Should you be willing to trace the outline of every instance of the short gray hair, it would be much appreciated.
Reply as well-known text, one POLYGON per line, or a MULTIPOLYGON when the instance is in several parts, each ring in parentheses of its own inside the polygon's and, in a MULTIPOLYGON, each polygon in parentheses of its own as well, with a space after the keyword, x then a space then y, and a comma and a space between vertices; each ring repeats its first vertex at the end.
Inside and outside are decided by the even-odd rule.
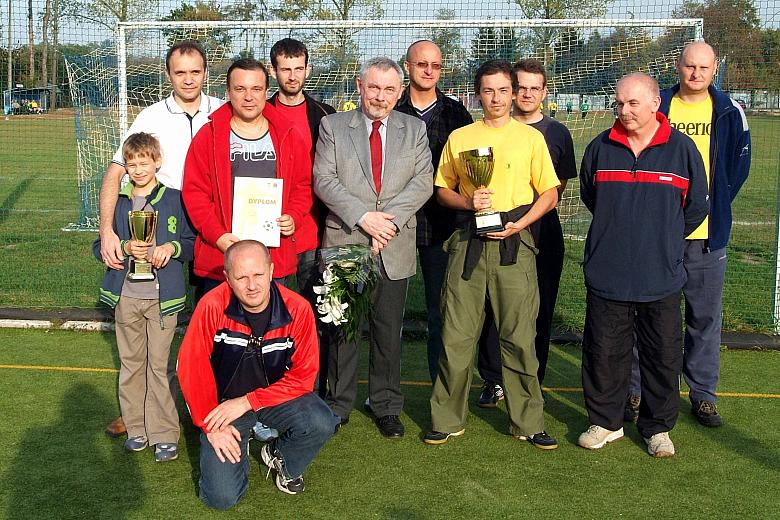
POLYGON ((382 71, 395 70, 399 77, 401 84, 403 84, 405 78, 403 69, 399 66, 397 62, 387 57, 376 57, 368 60, 362 64, 359 73, 359 77, 361 81, 364 81, 365 77, 369 70, 375 68, 382 71))

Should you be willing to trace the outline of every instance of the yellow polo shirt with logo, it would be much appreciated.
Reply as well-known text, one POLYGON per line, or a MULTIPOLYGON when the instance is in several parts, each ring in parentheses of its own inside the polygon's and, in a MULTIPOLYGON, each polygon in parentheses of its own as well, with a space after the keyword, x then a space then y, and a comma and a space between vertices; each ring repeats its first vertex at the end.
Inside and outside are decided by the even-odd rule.
POLYGON ((534 192, 539 194, 560 185, 547 147, 543 135, 537 130, 511 118, 509 123, 499 128, 495 128, 485 125, 482 120, 458 129, 451 133, 442 153, 434 184, 439 187, 453 189, 469 199, 477 188, 469 180, 466 169, 459 156, 459 152, 479 148, 492 147, 494 160, 493 176, 487 187, 493 191, 492 200, 492 208, 498 211, 508 211, 520 206, 534 202, 534 192))
MULTIPOLYGON (((712 98, 708 96, 705 100, 695 103, 688 103, 680 99, 676 94, 671 101, 668 118, 671 126, 690 137, 694 142, 703 159, 708 185, 710 181, 710 145, 712 125, 713 107, 712 98)), ((707 216, 700 226, 689 235, 686 239, 708 239, 709 226, 709 216, 707 216)))

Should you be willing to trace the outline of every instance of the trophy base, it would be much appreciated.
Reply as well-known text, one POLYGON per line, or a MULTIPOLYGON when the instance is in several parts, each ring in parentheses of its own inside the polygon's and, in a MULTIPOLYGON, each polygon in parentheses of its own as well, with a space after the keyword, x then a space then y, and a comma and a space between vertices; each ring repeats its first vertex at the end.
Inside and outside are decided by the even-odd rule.
POLYGON ((504 227, 502 222, 500 213, 496 212, 487 212, 483 213, 479 213, 475 214, 476 228, 476 235, 482 235, 490 233, 503 231, 504 227))
POLYGON ((128 275, 128 279, 133 281, 154 280, 155 276, 152 270, 152 265, 147 262, 142 263, 140 262, 133 262, 133 265, 131 271, 128 275))

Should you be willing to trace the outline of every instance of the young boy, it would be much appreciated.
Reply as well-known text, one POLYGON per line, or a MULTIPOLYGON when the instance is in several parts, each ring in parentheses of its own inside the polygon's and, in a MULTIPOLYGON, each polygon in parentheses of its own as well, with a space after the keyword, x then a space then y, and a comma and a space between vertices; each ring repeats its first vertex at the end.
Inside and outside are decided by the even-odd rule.
MULTIPOLYGON (((170 388, 167 370, 171 344, 177 322, 177 313, 185 307, 185 284, 182 263, 193 259, 194 234, 185 215, 180 192, 158 183, 156 173, 162 162, 160 144, 153 135, 140 132, 127 137, 123 147, 125 165, 130 181, 120 192, 116 206, 113 226, 120 239, 125 258, 122 270, 108 269, 101 284, 100 300, 115 309, 116 335, 121 365, 119 380, 119 402, 128 437, 123 447, 130 451, 141 451, 148 445, 155 445, 155 460, 159 462, 174 460, 178 457, 179 420, 170 388), (151 244, 131 239, 128 216, 130 210, 158 211, 157 230, 151 244), (138 260, 147 259, 154 268, 154 280, 131 280, 128 276, 131 256, 138 260)), ((95 256, 101 260, 99 239, 92 245, 95 256)))

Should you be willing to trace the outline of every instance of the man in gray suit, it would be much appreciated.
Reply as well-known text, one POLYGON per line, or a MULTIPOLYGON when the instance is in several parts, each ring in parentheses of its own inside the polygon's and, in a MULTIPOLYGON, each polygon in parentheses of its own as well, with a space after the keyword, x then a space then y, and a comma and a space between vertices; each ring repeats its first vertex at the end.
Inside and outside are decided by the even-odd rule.
MULTIPOLYGON (((369 398, 379 431, 387 438, 401 438, 405 432, 399 417, 403 404, 400 383, 401 327, 409 278, 415 274, 416 212, 432 194, 432 165, 425 125, 421 120, 393 110, 402 92, 403 71, 393 60, 382 57, 369 60, 362 65, 357 83, 361 98, 361 108, 334 114, 322 118, 313 171, 313 185, 316 194, 329 209, 322 245, 328 247, 349 244, 367 244, 379 257, 380 272, 370 324, 369 398)), ((327 402, 345 425, 354 406, 357 389, 358 344, 343 343, 329 345, 327 402)))

